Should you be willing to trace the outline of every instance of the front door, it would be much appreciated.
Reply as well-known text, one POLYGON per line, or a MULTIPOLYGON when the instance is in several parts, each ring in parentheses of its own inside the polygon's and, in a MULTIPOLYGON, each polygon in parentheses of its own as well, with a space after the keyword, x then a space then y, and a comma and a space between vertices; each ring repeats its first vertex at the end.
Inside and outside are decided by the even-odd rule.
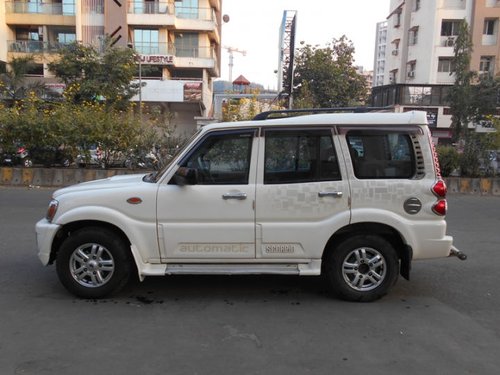
POLYGON ((159 238, 163 261, 212 261, 236 258, 255 258, 255 213, 254 208, 257 153, 252 151, 256 144, 255 130, 236 130, 211 132, 201 139, 195 147, 180 161, 179 166, 188 170, 196 176, 191 184, 182 186, 166 182, 159 187, 157 211, 159 238))

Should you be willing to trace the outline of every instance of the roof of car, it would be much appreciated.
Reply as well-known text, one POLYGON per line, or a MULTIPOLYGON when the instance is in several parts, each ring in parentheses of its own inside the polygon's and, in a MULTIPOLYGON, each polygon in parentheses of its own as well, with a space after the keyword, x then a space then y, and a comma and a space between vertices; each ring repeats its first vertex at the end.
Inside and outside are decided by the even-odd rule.
POLYGON ((381 126, 410 125, 427 125, 427 119, 426 112, 422 111, 412 111, 403 113, 376 113, 372 112, 366 113, 338 113, 316 114, 292 117, 288 117, 258 121, 252 121, 230 122, 205 125, 206 130, 235 127, 287 126, 336 125, 377 125, 381 126))

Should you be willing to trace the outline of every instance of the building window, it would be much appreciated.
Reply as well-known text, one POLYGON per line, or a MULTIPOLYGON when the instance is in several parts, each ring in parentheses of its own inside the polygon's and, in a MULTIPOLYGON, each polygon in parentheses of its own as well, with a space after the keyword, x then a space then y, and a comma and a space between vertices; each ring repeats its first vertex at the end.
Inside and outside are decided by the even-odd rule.
POLYGON ((76 34, 74 33, 67 33, 61 32, 57 34, 57 42, 58 42, 62 44, 69 44, 76 41, 76 34))
POLYGON ((418 35, 419 27, 417 26, 413 27, 409 30, 409 45, 416 45, 418 41, 418 35))
POLYGON ((485 19, 484 23, 483 34, 484 35, 495 35, 496 33, 496 27, 498 19, 485 19))
POLYGON ((393 44, 394 47, 392 51, 392 55, 397 56, 399 52, 399 49, 400 39, 396 39, 392 41, 391 44, 393 44))
POLYGON ((44 76, 44 68, 43 64, 33 64, 29 66, 26 72, 26 75, 29 76, 44 76))
POLYGON ((198 39, 198 33, 192 33, 184 32, 182 33, 175 33, 175 55, 179 57, 198 57, 199 52, 198 39))
POLYGON ((199 4, 198 0, 175 0, 175 12, 176 16, 180 18, 193 19, 197 19, 199 16, 199 4))
POLYGON ((456 36, 459 34, 459 30, 460 24, 463 21, 459 20, 444 20, 442 21, 441 32, 441 36, 456 36))
POLYGON ((396 28, 400 26, 401 24, 401 9, 400 9, 394 13, 394 19, 393 17, 394 22, 393 24, 396 28))
POLYGON ((438 72, 442 72, 449 73, 454 72, 455 69, 454 68, 453 58, 447 57, 439 57, 438 66, 438 72))
POLYGON ((389 80, 391 84, 395 84, 397 83, 397 79, 398 69, 393 69, 395 70, 391 70, 390 73, 389 80))
POLYGON ((479 69, 479 73, 493 75, 494 71, 494 57, 492 56, 481 56, 479 69))
POLYGON ((412 60, 407 63, 407 74, 408 78, 412 79, 415 78, 416 64, 416 60, 412 60))
POLYGON ((134 29, 134 47, 138 53, 148 55, 155 54, 159 54, 159 31, 154 29, 134 29))

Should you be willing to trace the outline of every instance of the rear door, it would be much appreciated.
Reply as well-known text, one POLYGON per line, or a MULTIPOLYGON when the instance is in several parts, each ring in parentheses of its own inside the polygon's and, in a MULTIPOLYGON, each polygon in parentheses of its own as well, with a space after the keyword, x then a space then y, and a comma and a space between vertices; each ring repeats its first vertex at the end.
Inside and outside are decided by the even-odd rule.
POLYGON ((344 178, 346 172, 338 143, 331 128, 319 128, 317 129, 264 129, 261 143, 259 160, 264 160, 260 164, 257 178, 256 213, 256 228, 257 258, 297 261, 301 259, 319 259, 330 236, 338 229, 348 224, 350 219, 349 198, 349 184, 344 178))

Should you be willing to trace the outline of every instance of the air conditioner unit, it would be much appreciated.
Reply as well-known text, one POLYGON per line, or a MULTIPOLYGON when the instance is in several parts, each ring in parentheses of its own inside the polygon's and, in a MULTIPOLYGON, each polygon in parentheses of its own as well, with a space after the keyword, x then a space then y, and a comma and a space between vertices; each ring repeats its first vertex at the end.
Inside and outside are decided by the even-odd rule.
POLYGON ((414 78, 415 76, 415 71, 409 71, 408 73, 408 77, 410 78, 414 78))
POLYGON ((394 49, 396 50, 392 50, 392 55, 397 56, 398 54, 398 49, 394 49))
POLYGON ((453 47, 455 43, 455 39, 453 38, 448 38, 447 40, 446 38, 445 45, 447 47, 453 47))

